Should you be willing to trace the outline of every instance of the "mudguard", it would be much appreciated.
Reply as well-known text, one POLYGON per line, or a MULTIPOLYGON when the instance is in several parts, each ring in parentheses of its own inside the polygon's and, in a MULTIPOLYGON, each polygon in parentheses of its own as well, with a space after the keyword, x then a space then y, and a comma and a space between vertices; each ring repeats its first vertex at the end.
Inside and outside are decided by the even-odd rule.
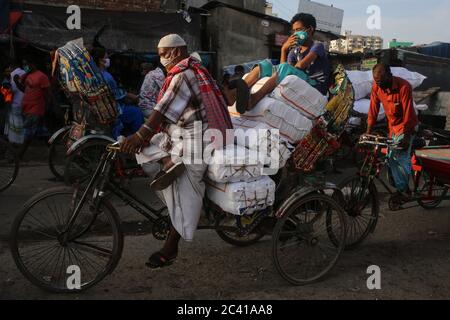
POLYGON ((60 129, 53 134, 48 141, 48 144, 51 145, 56 139, 56 138, 70 130, 72 126, 68 125, 60 129))
POLYGON ((276 213, 275 217, 280 219, 284 216, 291 205, 302 198, 310 194, 319 193, 324 193, 327 191, 331 191, 335 200, 340 200, 341 191, 335 184, 327 182, 323 187, 324 188, 319 188, 311 186, 304 186, 297 189, 280 207, 276 213), (337 194, 337 198, 334 197, 335 194, 337 194))
POLYGON ((68 155, 69 155, 76 150, 81 146, 90 141, 97 140, 102 140, 106 142, 108 144, 117 142, 117 141, 107 135, 93 134, 94 135, 89 135, 85 136, 78 140, 68 149, 67 154, 68 155))

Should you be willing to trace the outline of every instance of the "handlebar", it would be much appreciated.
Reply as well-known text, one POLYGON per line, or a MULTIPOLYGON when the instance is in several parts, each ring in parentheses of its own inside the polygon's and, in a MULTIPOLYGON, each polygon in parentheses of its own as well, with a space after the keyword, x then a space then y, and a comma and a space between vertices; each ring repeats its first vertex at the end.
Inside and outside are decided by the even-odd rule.
POLYGON ((110 144, 106 146, 106 150, 109 152, 114 151, 120 151, 121 147, 121 145, 120 141, 118 141, 112 144, 110 144))
POLYGON ((399 144, 398 143, 394 143, 394 140, 389 138, 375 135, 367 134, 363 134, 360 138, 358 143, 361 144, 373 145, 378 146, 390 148, 397 148, 399 144))

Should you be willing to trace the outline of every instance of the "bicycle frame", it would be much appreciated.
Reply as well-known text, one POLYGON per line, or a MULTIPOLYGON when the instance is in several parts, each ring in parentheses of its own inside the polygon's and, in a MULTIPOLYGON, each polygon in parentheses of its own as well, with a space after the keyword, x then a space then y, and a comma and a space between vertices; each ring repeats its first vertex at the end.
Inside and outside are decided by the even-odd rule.
MULTIPOLYGON (((158 210, 156 210, 138 198, 119 184, 113 180, 110 180, 110 173, 113 168, 112 164, 116 158, 120 148, 117 143, 107 147, 107 151, 103 155, 93 175, 77 204, 64 232, 65 237, 64 237, 63 241, 68 241, 67 236, 78 216, 82 207, 90 192, 93 192, 94 213, 97 214, 101 200, 106 197, 105 189, 107 189, 113 194, 123 201, 127 205, 129 205, 139 213, 153 223, 164 217, 163 212, 167 209, 164 207, 158 210), (98 185, 92 190, 97 180, 99 181, 98 185)), ((90 225, 82 233, 89 229, 90 225)))
MULTIPOLYGON (((371 182, 376 178, 391 196, 396 192, 388 186, 388 185, 380 176, 382 168, 388 163, 388 155, 390 150, 397 147, 392 140, 384 137, 380 137, 372 135, 366 135, 361 137, 359 144, 373 145, 374 147, 366 157, 362 166, 359 172, 360 177, 368 177, 368 185, 363 187, 366 189, 371 182), (383 153, 384 155, 380 160, 379 153, 383 153)), ((412 154, 413 188, 413 194, 417 194, 419 190, 420 180, 421 179, 423 170, 421 166, 415 163, 414 159, 416 158, 412 154)), ((432 197, 434 178, 432 180, 429 186, 428 197, 426 198, 421 197, 422 199, 427 200, 432 197)), ((416 199, 411 199, 411 202, 418 200, 416 199)))

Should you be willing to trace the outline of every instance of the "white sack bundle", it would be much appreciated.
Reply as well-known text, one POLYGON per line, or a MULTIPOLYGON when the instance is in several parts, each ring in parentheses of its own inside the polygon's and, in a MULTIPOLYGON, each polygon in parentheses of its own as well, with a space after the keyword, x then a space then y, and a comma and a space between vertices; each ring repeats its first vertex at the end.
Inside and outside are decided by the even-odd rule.
POLYGON ((252 181, 261 176, 263 172, 265 159, 263 154, 260 156, 257 151, 251 150, 241 146, 233 145, 228 145, 225 149, 219 150, 215 150, 210 162, 208 166, 207 175, 209 179, 215 182, 222 183, 245 181, 252 181))
POLYGON ((275 190, 276 186, 274 181, 267 176, 263 176, 255 181, 249 182, 240 182, 223 184, 207 181, 206 188, 207 198, 217 205, 224 211, 231 214, 240 216, 245 215, 249 215, 261 210, 268 208, 274 204, 275 196, 275 190))
POLYGON ((300 112, 304 116, 312 120, 320 116, 325 112, 325 108, 328 101, 326 97, 320 93, 317 89, 308 84, 307 82, 296 76, 291 75, 286 77, 276 88, 273 92, 272 97, 289 105, 300 112))
POLYGON ((242 115, 237 112, 235 106, 228 107, 231 116, 264 123, 271 128, 279 129, 281 137, 291 143, 296 143, 309 133, 313 126, 312 121, 305 117, 298 111, 292 107, 280 101, 269 97, 265 97, 251 110, 242 115))

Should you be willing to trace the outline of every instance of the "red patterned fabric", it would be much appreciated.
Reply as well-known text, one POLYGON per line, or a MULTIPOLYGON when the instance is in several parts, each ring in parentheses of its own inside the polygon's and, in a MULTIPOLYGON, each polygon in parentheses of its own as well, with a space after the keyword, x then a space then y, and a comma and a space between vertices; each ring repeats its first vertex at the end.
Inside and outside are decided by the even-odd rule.
POLYGON ((207 70, 198 62, 190 57, 184 60, 183 60, 171 69, 159 94, 158 101, 160 101, 169 87, 172 80, 175 75, 189 69, 193 70, 199 82, 199 86, 202 98, 202 103, 204 106, 208 123, 208 128, 220 130, 224 138, 226 135, 226 130, 234 128, 233 127, 225 100, 218 86, 207 70))

